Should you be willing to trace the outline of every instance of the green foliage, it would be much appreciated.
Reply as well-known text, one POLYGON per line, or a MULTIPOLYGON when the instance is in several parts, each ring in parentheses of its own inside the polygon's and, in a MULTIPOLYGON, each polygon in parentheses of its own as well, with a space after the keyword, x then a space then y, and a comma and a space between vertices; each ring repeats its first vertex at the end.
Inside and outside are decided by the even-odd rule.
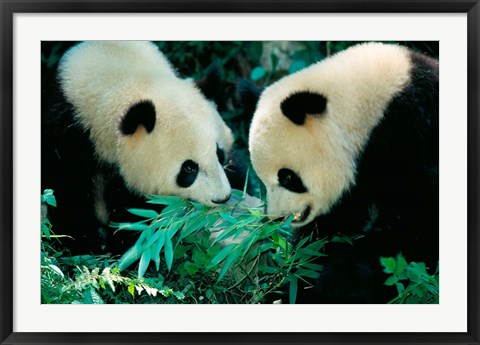
POLYGON ((49 304, 92 304, 115 303, 176 303, 184 298, 184 293, 175 291, 163 284, 164 278, 160 275, 147 278, 139 278, 135 274, 121 275, 119 269, 115 265, 118 259, 105 255, 87 255, 71 257, 64 252, 57 250, 56 246, 52 241, 57 241, 63 237, 51 233, 52 226, 48 218, 48 207, 56 207, 56 201, 52 190, 46 189, 41 197, 42 204, 41 239, 41 302, 49 304))
POLYGON ((398 296, 388 303, 422 304, 423 303, 435 304, 439 304, 439 278, 438 267, 433 275, 428 274, 426 266, 423 262, 418 263, 414 262, 408 263, 402 254, 398 254, 396 258, 391 257, 385 258, 380 258, 380 263, 384 268, 384 272, 391 275, 384 281, 384 285, 397 287, 398 296))
POLYGON ((47 57, 42 51, 41 58, 42 63, 45 63, 46 67, 49 68, 53 68, 58 62, 61 56, 62 52, 61 53, 62 43, 60 42, 55 42, 57 43, 53 44, 51 49, 49 52, 47 57))
POLYGON ((263 206, 259 201, 247 196, 242 191, 234 191, 232 201, 227 205, 211 208, 176 197, 150 196, 149 203, 166 205, 164 210, 159 214, 151 210, 129 210, 134 214, 145 219, 135 223, 112 224, 119 229, 128 230, 135 229, 141 232, 135 245, 126 252, 118 262, 118 267, 123 270, 138 261, 137 276, 142 277, 149 272, 150 263, 155 263, 155 274, 165 274, 170 284, 183 291, 188 290, 187 299, 192 298, 195 302, 226 303, 257 303, 262 301, 269 295, 275 293, 280 294, 282 289, 286 284, 290 285, 291 302, 295 301, 298 278, 306 282, 319 277, 322 266, 312 263, 316 258, 325 255, 320 252, 327 241, 323 239, 310 243, 311 239, 306 238, 292 248, 291 241, 290 217, 280 222, 273 221, 262 213, 263 206), (205 297, 201 300, 197 299, 198 295, 205 297))
MULTIPOLYGON (((324 256, 323 247, 329 242, 354 244, 360 236, 337 235, 329 239, 312 240, 309 236, 292 246, 290 223, 292 216, 277 222, 265 216, 259 201, 239 191, 234 191, 233 200, 227 205, 211 208, 176 197, 166 196, 152 196, 148 202, 166 206, 161 213, 147 209, 130 209, 131 213, 145 219, 135 223, 114 224, 119 229, 139 232, 138 242, 120 258, 108 255, 86 255, 70 257, 55 244, 63 236, 53 235, 46 208, 56 206, 52 190, 46 190, 42 196, 42 210, 41 283, 42 303, 73 303, 77 304, 130 303, 260 303, 280 298, 288 290, 290 303, 295 303, 300 279, 308 288, 310 280, 319 278, 323 267, 315 262, 316 258, 324 256), (50 237, 44 234, 43 224, 49 224, 50 237), (129 269, 136 261, 138 266, 133 270, 129 269)), ((397 287, 398 296, 388 303, 439 303, 439 277, 438 270, 430 276, 424 263, 409 262, 399 253, 396 258, 380 258, 380 262, 388 276, 384 284, 397 287)))
POLYGON ((47 210, 47 205, 54 207, 56 207, 56 200, 54 195, 53 194, 53 190, 47 188, 41 196, 42 209, 41 226, 41 236, 46 237, 44 238, 50 239, 50 237, 52 226, 46 214, 47 210))
POLYGON ((260 66, 256 66, 251 72, 250 77, 253 81, 256 81, 262 79, 267 73, 266 69, 260 66))
MULTIPOLYGON (((159 276, 157 277, 145 278, 122 276, 118 268, 105 267, 101 271, 99 267, 90 269, 85 266, 80 267, 76 267, 72 270, 65 262, 64 264, 67 270, 74 272, 73 277, 63 274, 58 267, 55 272, 58 276, 53 276, 42 266, 42 303, 83 304, 96 304, 113 303, 117 304, 130 303, 176 303, 184 298, 183 293, 171 289, 163 284, 163 277, 159 276)), ((91 259, 96 260, 92 255, 91 259)))
MULTIPOLYGON (((107 303, 261 303, 272 294, 281 296, 283 288, 289 285, 290 302, 295 303, 299 279, 306 282, 319 276, 322 267, 312 262, 316 257, 323 256, 321 251, 327 240, 321 240, 310 243, 311 239, 305 238, 295 246, 291 245, 290 217, 280 222, 273 221, 262 213, 263 204, 240 191, 234 191, 233 203, 212 209, 177 197, 152 196, 148 202, 166 206, 161 213, 147 209, 130 209, 131 213, 145 219, 135 223, 125 223, 115 224, 118 229, 139 232, 139 238, 135 245, 119 259, 108 255, 86 255, 70 257, 64 251, 58 250, 52 241, 57 240, 62 236, 42 236, 41 269, 42 303, 102 304, 107 303), (138 267, 134 270, 127 269, 136 261, 138 267)), ((42 205, 49 208, 55 205, 53 191, 47 190, 42 197, 42 205)), ((48 220, 46 208, 42 221, 45 225, 48 220)))
POLYGON ((85 266, 81 268, 77 268, 77 274, 74 280, 62 288, 62 292, 69 291, 74 291, 78 293, 80 298, 75 299, 70 303, 79 304, 129 303, 172 303, 171 299, 176 299, 180 301, 185 297, 182 293, 174 291, 163 284, 163 277, 149 278, 133 278, 122 276, 118 268, 112 268, 106 267, 100 272, 99 268, 90 270, 85 266))

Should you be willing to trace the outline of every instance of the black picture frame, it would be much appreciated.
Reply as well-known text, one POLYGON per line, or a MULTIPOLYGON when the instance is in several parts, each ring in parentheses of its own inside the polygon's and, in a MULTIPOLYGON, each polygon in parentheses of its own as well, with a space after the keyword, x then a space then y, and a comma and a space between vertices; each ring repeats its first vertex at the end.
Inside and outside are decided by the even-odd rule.
POLYGON ((0 44, 1 78, 0 100, 2 113, 0 117, 0 144, 1 148, 0 191, 1 204, 0 211, 0 344, 184 344, 203 344, 226 343, 244 344, 290 343, 294 344, 313 343, 358 344, 386 343, 411 344, 480 344, 479 327, 480 266, 479 217, 479 142, 480 130, 478 118, 479 114, 479 24, 480 8, 479 1, 453 0, 390 1, 378 0, 363 1, 343 0, 302 0, 298 1, 244 0, 163 1, 159 0, 139 1, 80 0, 73 2, 52 0, 24 1, 0 0, 2 34, 0 44), (13 93, 13 14, 18 13, 93 13, 141 13, 148 12, 171 13, 177 12, 204 13, 250 12, 263 13, 443 13, 468 13, 468 207, 468 330, 464 333, 19 333, 13 332, 13 192, 13 93))

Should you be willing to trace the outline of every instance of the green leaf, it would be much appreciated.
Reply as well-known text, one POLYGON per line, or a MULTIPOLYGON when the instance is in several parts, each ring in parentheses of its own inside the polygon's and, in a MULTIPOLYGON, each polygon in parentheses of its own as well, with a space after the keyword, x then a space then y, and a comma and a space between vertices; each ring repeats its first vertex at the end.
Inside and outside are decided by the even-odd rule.
POLYGON ((143 209, 133 208, 129 208, 128 211, 129 212, 137 216, 150 219, 150 218, 154 218, 158 217, 158 213, 156 211, 152 210, 143 209))
POLYGON ((184 266, 184 268, 189 275, 193 275, 197 273, 199 270, 198 266, 197 266, 191 262, 190 261, 186 261, 183 266, 184 266))
POLYGON ((48 239, 50 239, 50 230, 48 226, 46 224, 42 223, 41 225, 41 229, 42 231, 44 236, 48 239))
POLYGON ((277 231, 276 231, 272 233, 272 239, 276 247, 277 245, 278 247, 279 241, 279 235, 277 231))
POLYGON ((152 247, 151 256, 154 261, 156 266, 156 270, 159 271, 160 267, 160 254, 161 250, 163 247, 165 240, 164 232, 160 230, 160 231, 156 232, 158 233, 158 239, 157 237, 156 242, 152 247))
POLYGON ((128 267, 140 258, 143 252, 143 247, 140 242, 141 241, 137 241, 135 245, 128 250, 127 251, 120 259, 117 265, 118 269, 122 270, 128 267))
POLYGON ((250 78, 254 81, 255 81, 262 79, 266 74, 267 72, 264 67, 258 66, 251 71, 250 78))
POLYGON ((380 260, 381 265, 384 267, 384 272, 388 274, 396 272, 395 271, 396 267, 396 263, 395 259, 391 257, 387 258, 381 257, 380 260))
POLYGON ((53 195, 54 191, 51 189, 45 189, 43 194, 46 196, 53 195))
POLYGON ((51 264, 49 264, 48 267, 52 270, 58 275, 63 278, 64 276, 63 272, 55 265, 51 264))
MULTIPOLYGON (((146 247, 155 246, 153 245, 157 244, 160 239, 165 236, 165 231, 162 229, 158 229, 153 235, 149 234, 147 234, 151 236, 146 241, 146 247)), ((148 237, 146 236, 145 236, 146 238, 148 237)))
POLYGON ((104 302, 100 296, 95 290, 92 286, 89 290, 84 291, 82 295, 84 304, 104 304, 104 302))
POLYGON ((146 202, 149 203, 155 204, 170 205, 180 204, 185 203, 183 199, 177 196, 167 196, 153 195, 148 197, 150 199, 146 202))
POLYGON ((436 296, 440 295, 439 294, 439 290, 438 285, 426 284, 425 283, 425 287, 427 291, 436 296))
POLYGON ((289 74, 292 74, 296 72, 301 70, 307 66, 307 64, 302 60, 295 60, 297 61, 293 61, 293 62, 290 66, 289 70, 289 74))
POLYGON ((208 217, 203 216, 199 216, 189 220, 184 226, 181 231, 179 237, 179 242, 190 235, 200 230, 205 227, 210 222, 210 218, 208 217))
POLYGON ((388 278, 387 278, 385 282, 384 281, 384 285, 388 286, 392 286, 396 284, 398 281, 397 277, 396 276, 392 276, 388 278))
POLYGON ((301 255, 306 255, 309 257, 322 257, 327 255, 323 253, 322 252, 313 250, 306 248, 301 248, 296 252, 301 255))
POLYGON ((319 239, 310 244, 306 247, 304 248, 315 252, 319 252, 324 246, 326 242, 326 240, 324 239, 319 239))
POLYGON ((426 267, 424 263, 422 262, 418 263, 414 262, 411 262, 409 266, 406 270, 406 274, 408 278, 409 279, 413 282, 416 283, 420 283, 424 281, 424 280, 428 278, 428 275, 426 271, 426 267))
POLYGON ((135 290, 135 286, 133 284, 129 284, 127 290, 128 288, 128 292, 133 296, 134 296, 135 290))
POLYGON ((173 223, 167 228, 165 230, 165 237, 169 239, 172 239, 179 230, 181 228, 182 224, 181 220, 173 223))
POLYGON ((272 53, 270 57, 271 59, 272 69, 272 73, 275 72, 276 69, 278 64, 279 59, 278 56, 273 53, 272 53))
POLYGON ((247 239, 243 240, 240 244, 242 247, 244 253, 248 253, 248 252, 254 243, 258 242, 258 235, 255 233, 250 233, 247 239))
POLYGON ((333 236, 331 240, 332 243, 347 243, 353 246, 353 242, 352 237, 354 236, 340 235, 338 236, 333 236))
POLYGON ((320 273, 315 271, 303 269, 299 269, 295 274, 302 277, 306 277, 314 279, 318 279, 320 277, 320 273))
POLYGON ((268 242, 266 242, 259 246, 259 250, 258 252, 259 254, 274 248, 274 243, 268 242))
POLYGON ((143 277, 148 267, 150 261, 151 255, 151 250, 148 248, 146 248, 141 256, 138 271, 138 275, 139 277, 143 277))
POLYGON ((245 197, 247 194, 247 190, 249 178, 250 170, 250 164, 247 169, 243 190, 242 198, 246 198, 245 197))
POLYGON ((236 245, 237 244, 229 244, 220 251, 212 260, 210 264, 210 266, 214 266, 218 264, 226 258, 233 250, 236 245))
POLYGON ((423 262, 411 262, 410 265, 412 268, 418 275, 423 276, 428 276, 428 274, 426 268, 426 264, 423 262))
POLYGON ((262 55, 263 49, 263 42, 259 41, 254 41, 250 43, 248 47, 248 56, 251 62, 256 63, 259 61, 262 55))
POLYGON ((404 285, 402 283, 398 282, 396 284, 398 294, 401 294, 405 289, 404 285))
POLYGON ((178 300, 182 300, 186 297, 185 296, 182 292, 178 292, 174 291, 172 293, 174 297, 178 299, 178 300))
POLYGON ((231 226, 219 231, 221 233, 215 239, 213 243, 217 243, 222 241, 233 236, 236 232, 238 230, 235 226, 231 226))
POLYGON ((139 222, 135 223, 115 223, 113 222, 109 224, 111 225, 109 226, 117 228, 120 230, 128 230, 141 231, 145 230, 149 228, 149 225, 144 223, 139 222))
POLYGON ((56 207, 57 206, 56 201, 56 199, 54 195, 48 195, 47 197, 46 195, 45 202, 48 204, 54 207, 56 207))
POLYGON ((170 272, 172 266, 173 260, 173 247, 172 242, 170 238, 165 238, 165 240, 164 247, 165 245, 164 252, 165 258, 167 267, 170 272))
POLYGON ((413 294, 421 298, 425 296, 426 290, 425 286, 421 285, 418 285, 417 288, 411 290, 413 294))
POLYGON ((406 267, 407 269, 408 264, 406 260, 400 252, 397 256, 396 265, 395 275, 398 276, 405 272, 406 267))
POLYGON ((217 282, 221 281, 224 276, 228 271, 228 270, 232 264, 236 261, 240 254, 240 251, 238 250, 229 255, 223 264, 223 265, 220 272, 218 277, 217 282))
POLYGON ((108 283, 112 291, 115 292, 115 287, 113 281, 109 275, 108 274, 104 276, 105 281, 108 283))
POLYGON ((222 212, 220 212, 219 215, 225 220, 229 223, 231 224, 235 224, 239 221, 237 219, 226 213, 222 212))
POLYGON ((317 272, 320 272, 323 268, 323 266, 318 264, 310 263, 306 263, 301 266, 304 267, 305 267, 317 272))
POLYGON ((184 205, 180 203, 176 203, 178 204, 173 204, 168 206, 162 210, 161 215, 162 218, 165 219, 165 217, 180 217, 184 210, 184 205))
POLYGON ((296 276, 292 276, 290 277, 289 294, 289 303, 291 304, 295 304, 297 295, 298 283, 298 279, 296 276))

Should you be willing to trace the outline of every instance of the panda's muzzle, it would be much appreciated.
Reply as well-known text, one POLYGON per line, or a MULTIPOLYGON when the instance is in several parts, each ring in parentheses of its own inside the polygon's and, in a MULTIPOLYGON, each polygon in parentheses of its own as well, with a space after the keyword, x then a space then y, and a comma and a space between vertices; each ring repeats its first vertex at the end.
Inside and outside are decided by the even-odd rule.
POLYGON ((230 199, 231 195, 230 193, 226 198, 219 200, 212 200, 213 203, 217 204, 221 204, 225 203, 230 199))
POLYGON ((303 212, 300 212, 294 215, 294 217, 292 223, 301 223, 306 220, 309 216, 311 211, 311 206, 307 206, 304 210, 303 212))

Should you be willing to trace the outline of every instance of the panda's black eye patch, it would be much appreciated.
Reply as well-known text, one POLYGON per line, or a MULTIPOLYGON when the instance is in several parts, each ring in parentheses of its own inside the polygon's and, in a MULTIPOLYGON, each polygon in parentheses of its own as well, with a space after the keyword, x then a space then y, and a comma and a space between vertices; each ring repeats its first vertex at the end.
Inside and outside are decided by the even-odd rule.
POLYGON ((176 182, 179 187, 186 188, 191 186, 197 178, 198 174, 199 167, 197 163, 191 160, 186 160, 182 165, 180 169, 180 171, 177 176, 176 182))
POLYGON ((156 117, 155 107, 151 101, 146 100, 135 104, 129 108, 127 112, 124 116, 120 124, 120 131, 125 135, 129 135, 134 134, 139 126, 143 126, 149 134, 152 131, 155 125, 156 117))
POLYGON ((278 179, 279 185, 288 190, 292 192, 299 193, 303 193, 307 192, 307 188, 304 185, 300 177, 296 173, 291 170, 286 168, 283 168, 278 171, 278 179))
POLYGON ((313 115, 318 115, 323 114, 326 108, 327 100, 323 95, 308 91, 300 91, 292 94, 281 102, 280 107, 284 115, 297 125, 303 125, 308 114, 313 115))
POLYGON ((217 144, 217 148, 216 152, 218 160, 221 165, 224 165, 225 163, 225 154, 224 150, 222 150, 217 144))

